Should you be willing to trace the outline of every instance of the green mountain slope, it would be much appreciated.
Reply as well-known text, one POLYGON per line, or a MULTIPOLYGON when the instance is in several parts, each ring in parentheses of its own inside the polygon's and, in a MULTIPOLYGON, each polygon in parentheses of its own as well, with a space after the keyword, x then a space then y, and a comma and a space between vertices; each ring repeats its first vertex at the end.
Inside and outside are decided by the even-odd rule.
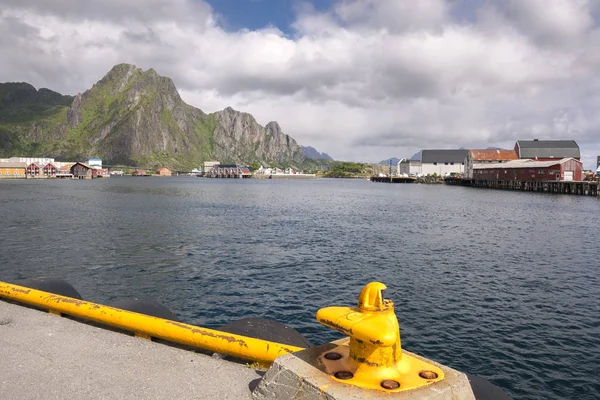
POLYGON ((37 153, 41 151, 38 138, 43 137, 43 132, 53 130, 66 115, 67 110, 73 99, 71 96, 64 96, 47 89, 36 90, 33 86, 26 83, 0 83, 0 155, 28 154, 37 153))
POLYGON ((224 162, 259 163, 266 165, 301 165, 307 160, 301 149, 292 138, 284 134, 275 122, 264 127, 258 124, 251 115, 228 109, 208 115, 198 109, 188 105, 181 99, 171 79, 159 76, 153 69, 145 71, 128 64, 118 64, 89 90, 74 97, 64 96, 46 89, 35 90, 31 85, 20 83, 0 84, 0 158, 16 155, 47 156, 63 160, 84 160, 89 157, 101 157, 107 165, 120 164, 150 167, 160 166, 187 169, 199 166, 203 161, 214 159, 224 162))

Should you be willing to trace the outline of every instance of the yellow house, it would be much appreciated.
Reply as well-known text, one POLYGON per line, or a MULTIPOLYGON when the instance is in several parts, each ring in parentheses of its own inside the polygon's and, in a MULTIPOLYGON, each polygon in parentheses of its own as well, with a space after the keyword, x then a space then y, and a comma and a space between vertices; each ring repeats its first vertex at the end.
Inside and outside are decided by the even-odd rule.
POLYGON ((27 164, 23 162, 2 162, 0 165, 0 179, 13 178, 26 178, 26 170, 27 164))

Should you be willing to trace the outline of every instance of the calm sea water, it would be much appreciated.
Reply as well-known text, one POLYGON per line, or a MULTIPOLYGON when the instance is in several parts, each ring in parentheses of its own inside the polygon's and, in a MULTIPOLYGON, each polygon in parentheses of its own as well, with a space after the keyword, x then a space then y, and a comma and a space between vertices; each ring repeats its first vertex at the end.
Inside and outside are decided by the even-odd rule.
POLYGON ((322 306, 355 304, 362 285, 375 280, 387 284, 386 297, 394 300, 401 327, 403 347, 469 373, 485 377, 519 399, 600 399, 600 201, 594 198, 510 192, 442 186, 374 184, 364 180, 267 181, 255 180, 214 180, 187 178, 117 178, 89 181, 0 181, 0 280, 15 281, 40 275, 65 278, 88 300, 105 303, 124 298, 154 298, 169 307, 184 321, 214 328, 244 316, 259 316, 278 320, 296 328, 316 345, 340 337, 337 333, 319 325, 313 316, 322 306))

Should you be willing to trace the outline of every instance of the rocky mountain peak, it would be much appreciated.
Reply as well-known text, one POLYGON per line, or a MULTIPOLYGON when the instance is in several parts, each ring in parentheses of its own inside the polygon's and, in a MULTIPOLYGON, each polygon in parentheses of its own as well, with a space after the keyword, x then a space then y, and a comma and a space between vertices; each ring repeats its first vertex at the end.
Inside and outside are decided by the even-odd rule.
POLYGON ((215 147, 214 156, 221 160, 236 162, 243 162, 251 157, 255 161, 259 161, 265 165, 288 163, 302 164, 306 159, 304 154, 294 139, 283 133, 278 123, 273 121, 262 127, 251 114, 237 111, 229 106, 223 110, 211 114, 219 124, 215 127, 214 136, 215 143, 221 143, 215 147))
POLYGON ((310 146, 300 146, 306 156, 307 157, 313 159, 324 160, 328 160, 333 161, 334 159, 328 154, 324 152, 322 153, 315 149, 314 147, 310 146))
POLYGON ((279 135, 283 133, 279 124, 275 121, 271 121, 266 125, 266 129, 273 134, 279 135))
MULTIPOLYGON (((202 161, 214 159, 224 162, 249 163, 258 162, 264 165, 283 166, 299 166, 307 159, 294 139, 285 134, 277 122, 271 122, 262 127, 251 114, 234 110, 231 106, 209 115, 183 102, 172 80, 161 76, 153 68, 145 71, 131 64, 117 64, 89 90, 74 97, 64 96, 68 101, 52 109, 51 117, 37 116, 8 131, 0 132, 0 155, 22 151, 13 147, 18 142, 39 150, 37 155, 70 160, 81 160, 91 156, 101 157, 109 164, 121 164, 143 167, 164 166, 174 168, 192 168, 200 166, 202 161)), ((57 94, 49 90, 40 90, 45 101, 57 94)), ((38 93, 31 85, 24 84, 23 89, 30 93, 38 93)), ((0 103, 8 90, 0 84, 0 103)))

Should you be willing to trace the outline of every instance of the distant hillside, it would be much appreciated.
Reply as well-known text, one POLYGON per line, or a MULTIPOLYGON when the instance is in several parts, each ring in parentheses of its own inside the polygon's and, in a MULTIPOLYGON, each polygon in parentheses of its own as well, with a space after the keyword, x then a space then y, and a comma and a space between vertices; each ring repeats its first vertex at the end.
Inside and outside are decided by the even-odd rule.
POLYGON ((54 131, 57 119, 63 118, 73 100, 72 96, 64 96, 48 89, 41 89, 37 90, 31 85, 27 83, 0 83, 0 155, 17 155, 10 152, 11 149, 26 154, 38 154, 39 149, 38 140, 44 140, 44 132, 54 131), (29 141, 29 136, 36 139, 29 141))
POLYGON ((90 89, 73 97, 61 95, 47 89, 38 90, 26 83, 9 83, 0 85, 0 158, 20 155, 53 157, 62 160, 84 160, 90 157, 101 157, 106 164, 120 164, 149 167, 160 166, 185 169, 197 167, 204 161, 215 159, 223 162, 250 163, 256 162, 265 165, 290 166, 303 166, 307 158, 294 139, 284 133, 275 121, 261 127, 252 115, 228 108, 212 114, 206 114, 201 110, 185 103, 181 98, 172 80, 159 75, 152 69, 145 71, 130 64, 118 64, 90 89))
POLYGON ((397 165, 398 163, 401 159, 394 157, 392 157, 392 158, 380 161, 379 164, 384 165, 389 165, 391 159, 392 166, 393 165, 397 165))
POLYGON ((317 160, 326 160, 333 161, 333 158, 326 153, 325 152, 321 153, 314 148, 310 146, 300 146, 306 157, 317 160))

